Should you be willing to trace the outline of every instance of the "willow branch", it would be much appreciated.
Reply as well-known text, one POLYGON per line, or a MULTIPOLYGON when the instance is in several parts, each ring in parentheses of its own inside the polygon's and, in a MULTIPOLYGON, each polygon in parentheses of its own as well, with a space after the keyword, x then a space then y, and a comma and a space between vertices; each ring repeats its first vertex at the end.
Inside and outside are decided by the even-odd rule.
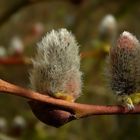
POLYGON ((0 80, 0 92, 5 93, 7 93, 18 96, 23 97, 28 99, 37 101, 52 105, 59 107, 62 109, 66 110, 70 110, 73 111, 76 116, 76 118, 81 118, 94 115, 104 115, 121 114, 135 114, 140 113, 140 105, 135 107, 135 110, 127 111, 129 110, 122 108, 124 107, 116 106, 106 106, 96 105, 92 105, 77 103, 72 103, 62 100, 53 98, 46 95, 44 95, 34 91, 20 87, 2 80, 0 80))
POLYGON ((120 106, 111 106, 93 105, 77 103, 73 103, 58 99, 53 98, 28 89, 23 88, 9 83, 0 79, 0 92, 2 93, 14 95, 26 98, 26 99, 30 99, 29 104, 33 112, 38 119, 43 122, 52 126, 59 127, 73 120, 78 120, 76 119, 84 118, 89 116, 98 115, 104 115, 123 114, 140 114, 140 105, 137 106, 136 105, 134 110, 127 110, 127 109, 120 106))
MULTIPOLYGON (((5 58, 0 58, 0 64, 3 65, 22 65, 20 64, 24 65, 28 65, 32 64, 31 59, 27 57, 3 57, 5 58)), ((99 58, 104 56, 108 53, 103 51, 105 50, 97 49, 99 50, 92 51, 88 51, 82 52, 81 51, 80 56, 82 59, 87 58, 93 57, 94 58, 99 58)))
POLYGON ((31 62, 30 58, 24 57, 3 57, 5 58, 0 58, 0 64, 3 65, 23 65, 23 64, 27 65, 31 64, 31 62))

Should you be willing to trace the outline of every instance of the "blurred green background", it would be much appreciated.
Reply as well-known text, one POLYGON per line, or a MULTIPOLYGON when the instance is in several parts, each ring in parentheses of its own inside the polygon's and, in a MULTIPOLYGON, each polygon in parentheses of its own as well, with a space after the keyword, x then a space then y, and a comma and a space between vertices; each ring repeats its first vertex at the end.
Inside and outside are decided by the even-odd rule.
MULTIPOLYGON (((2 57, 17 56, 15 57, 23 56, 30 57, 34 56, 36 49, 36 43, 41 40, 42 36, 47 32, 53 30, 51 29, 66 28, 72 31, 80 45, 80 52, 92 52, 100 51, 101 55, 85 57, 81 59, 81 69, 83 73, 83 91, 82 95, 77 102, 104 105, 116 104, 116 101, 106 82, 105 73, 106 62, 107 53, 104 53, 105 46, 112 46, 112 41, 113 43, 122 31, 126 30, 136 35, 139 40, 140 34, 140 7, 139 9, 140 1, 138 0, 124 0, 120 1, 112 0, 11 0, 13 1, 5 0, 0 0, 0 60, 2 57), (114 16, 116 20, 115 30, 107 29, 103 29, 102 24, 104 17, 109 14, 114 16)), ((111 115, 95 116, 71 122, 59 128, 54 128, 41 123, 32 113, 25 99, 9 95, 0 94, 0 140, 79 140, 136 140, 140 139, 140 115, 128 115, 124 116, 120 115, 111 115)), ((29 88, 29 71, 31 67, 30 65, 4 65, 0 64, 0 78, 7 81, 24 87, 29 88)))

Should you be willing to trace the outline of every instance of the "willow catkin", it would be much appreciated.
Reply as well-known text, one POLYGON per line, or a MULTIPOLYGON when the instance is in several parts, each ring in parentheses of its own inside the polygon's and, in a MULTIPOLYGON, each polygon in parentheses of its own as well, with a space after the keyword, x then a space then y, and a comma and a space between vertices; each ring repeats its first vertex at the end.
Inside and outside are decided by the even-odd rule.
POLYGON ((114 41, 116 38, 118 28, 117 27, 117 22, 114 16, 110 14, 109 14, 105 16, 102 20, 99 26, 99 36, 102 41, 106 41, 112 43, 114 43, 114 41))
POLYGON ((129 95, 134 93, 140 91, 140 44, 136 37, 131 34, 131 33, 124 31, 120 36, 115 46, 114 46, 110 49, 109 60, 109 76, 111 88, 117 96, 118 95, 129 95))
POLYGON ((53 30, 50 32, 46 34, 46 35, 38 45, 37 49, 37 53, 34 59, 33 60, 33 68, 30 74, 30 79, 32 88, 37 91, 44 94, 48 94, 52 96, 56 96, 54 95, 59 92, 64 93, 64 94, 73 96, 75 100, 80 94, 81 92, 81 76, 82 74, 79 69, 80 69, 80 64, 79 47, 73 35, 65 29, 60 29, 57 31, 53 30))

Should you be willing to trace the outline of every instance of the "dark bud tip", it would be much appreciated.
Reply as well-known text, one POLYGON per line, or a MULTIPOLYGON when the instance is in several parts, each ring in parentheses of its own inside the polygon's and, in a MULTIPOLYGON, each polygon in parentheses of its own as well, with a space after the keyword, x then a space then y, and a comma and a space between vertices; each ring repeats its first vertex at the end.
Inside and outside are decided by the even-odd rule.
POLYGON ((74 115, 71 113, 67 111, 62 111, 64 110, 58 109, 58 108, 51 105, 50 105, 43 103, 35 101, 29 101, 28 103, 30 106, 32 110, 32 111, 37 118, 42 122, 48 125, 50 125, 58 128, 59 127, 75 119, 76 119, 74 115))

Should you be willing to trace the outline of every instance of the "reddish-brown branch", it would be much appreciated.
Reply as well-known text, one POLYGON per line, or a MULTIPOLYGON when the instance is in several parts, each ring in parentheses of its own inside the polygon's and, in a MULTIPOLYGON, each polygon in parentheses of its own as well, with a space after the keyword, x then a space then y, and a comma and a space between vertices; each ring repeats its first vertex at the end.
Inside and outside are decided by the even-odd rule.
MULTIPOLYGON (((19 64, 23 65, 22 64, 26 65, 30 65, 32 63, 30 58, 26 57, 3 57, 5 58, 0 58, 0 64, 3 65, 21 65, 19 64)), ((102 51, 104 50, 99 49, 94 51, 89 51, 81 52, 80 55, 82 59, 87 58, 93 57, 94 58, 99 58, 106 55, 106 52, 102 51)))
POLYGON ((31 62, 30 58, 22 57, 3 57, 5 58, 0 58, 0 64, 3 65, 13 65, 26 64, 31 64, 31 62))
POLYGON ((95 105, 91 105, 76 103, 72 103, 62 100, 53 98, 46 95, 43 95, 37 92, 35 92, 31 90, 23 88, 20 87, 9 83, 2 80, 0 80, 0 92, 7 93, 14 95, 20 96, 28 99, 32 100, 31 102, 33 101, 34 106, 41 104, 50 106, 52 107, 53 105, 53 109, 56 108, 62 111, 61 113, 62 117, 64 112, 64 114, 67 112, 72 113, 70 114, 74 116, 74 119, 77 119, 89 116, 96 115, 104 115, 121 114, 135 114, 140 113, 140 106, 136 106, 135 109, 136 110, 129 111, 120 106, 107 106, 95 105), (38 103, 40 104, 35 104, 38 103))
POLYGON ((43 95, 39 93, 28 89, 22 88, 18 86, 11 84, 2 80, 0 80, 0 91, 5 93, 9 93, 10 94, 20 96, 29 99, 35 100, 37 101, 46 103, 52 105, 57 106, 66 110, 71 110, 76 113, 80 113, 78 115, 78 117, 84 117, 90 115, 110 114, 123 113, 123 114, 128 113, 139 113, 140 111, 140 107, 139 107, 134 110, 130 112, 124 112, 124 109, 122 107, 116 106, 104 106, 92 105, 88 105, 77 103, 72 103, 62 100, 53 98, 46 95, 43 95))

